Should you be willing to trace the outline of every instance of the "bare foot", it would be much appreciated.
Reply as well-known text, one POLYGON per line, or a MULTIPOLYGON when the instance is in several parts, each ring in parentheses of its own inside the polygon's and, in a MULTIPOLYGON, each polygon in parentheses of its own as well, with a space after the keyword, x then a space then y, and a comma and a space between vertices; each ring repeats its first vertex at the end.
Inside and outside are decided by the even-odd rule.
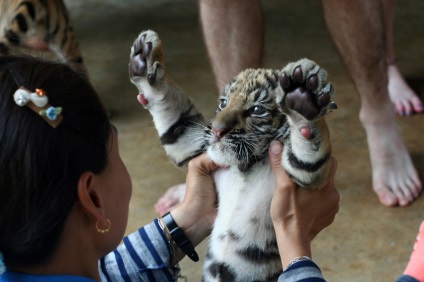
POLYGON ((406 148, 402 138, 396 128, 393 117, 391 122, 382 123, 378 125, 368 124, 364 124, 367 135, 371 161, 373 177, 373 188, 378 196, 381 203, 386 206, 405 206, 409 204, 417 198, 421 192, 422 186, 416 170, 412 162, 409 154, 406 148))
POLYGON ((155 204, 154 207, 157 214, 161 216, 165 214, 171 210, 179 204, 182 200, 184 196, 185 192, 186 185, 185 184, 180 184, 173 186, 166 191, 164 195, 161 196, 155 204))
POLYGON ((416 113, 420 113, 424 112, 424 105, 420 99, 416 94, 409 86, 404 79, 398 68, 396 64, 392 64, 388 66, 388 75, 389 83, 388 87, 389 93, 390 98, 395 108, 397 114, 401 116, 409 116, 416 113))

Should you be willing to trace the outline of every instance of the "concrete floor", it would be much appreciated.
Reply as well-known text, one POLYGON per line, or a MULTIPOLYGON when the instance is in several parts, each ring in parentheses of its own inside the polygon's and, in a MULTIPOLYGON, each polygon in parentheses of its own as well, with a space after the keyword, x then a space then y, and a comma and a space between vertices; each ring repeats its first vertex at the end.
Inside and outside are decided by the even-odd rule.
MULTIPOLYGON (((310 57, 328 70, 330 79, 335 87, 339 109, 328 120, 332 134, 334 153, 339 162, 336 184, 342 196, 340 211, 333 225, 320 233, 313 243, 313 256, 328 281, 393 281, 403 270, 408 260, 419 224, 424 218, 424 201, 423 196, 407 208, 387 208, 380 205, 371 187, 371 172, 365 135, 358 118, 359 100, 336 51, 327 34, 321 13, 319 1, 285 1, 270 0, 263 1, 266 26, 266 39, 264 67, 279 68, 289 61, 304 57, 310 57)), ((159 142, 149 114, 136 101, 137 89, 128 81, 127 70, 128 59, 131 44, 141 30, 152 29, 159 33, 164 44, 167 65, 174 78, 190 95, 197 106, 208 117, 214 112, 217 95, 198 20, 197 0, 94 0, 86 1, 66 0, 88 70, 93 83, 112 113, 112 122, 118 127, 121 154, 133 180, 133 196, 130 206, 128 233, 149 222, 156 216, 152 205, 170 186, 184 181, 185 175, 168 161, 159 142)), ((422 15, 424 2, 408 0, 397 6, 395 36, 400 68, 423 98, 424 91, 424 21, 422 15)), ((398 119, 398 125, 420 174, 424 180, 424 115, 398 119)), ((201 264, 185 259, 182 263, 183 274, 188 275, 188 281, 200 281, 201 264)), ((207 245, 203 244, 196 248, 203 256, 207 245)))

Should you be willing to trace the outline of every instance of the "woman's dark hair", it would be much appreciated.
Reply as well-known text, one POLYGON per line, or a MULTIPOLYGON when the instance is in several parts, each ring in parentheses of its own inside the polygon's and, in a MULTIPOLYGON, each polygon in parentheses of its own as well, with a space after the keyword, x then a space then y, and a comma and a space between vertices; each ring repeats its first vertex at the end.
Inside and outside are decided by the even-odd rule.
POLYGON ((83 172, 88 171, 98 174, 107 166, 108 142, 111 131, 110 122, 96 92, 85 77, 64 64, 41 61, 37 59, 25 57, 0 57, 0 250, 3 254, 6 266, 17 267, 25 267, 48 262, 60 240, 66 219, 77 199, 77 182, 83 172), (63 108, 63 119, 57 128, 53 128, 40 116, 27 106, 21 107, 14 102, 13 94, 21 86, 33 91, 37 88, 43 89, 48 97, 50 105, 63 108))

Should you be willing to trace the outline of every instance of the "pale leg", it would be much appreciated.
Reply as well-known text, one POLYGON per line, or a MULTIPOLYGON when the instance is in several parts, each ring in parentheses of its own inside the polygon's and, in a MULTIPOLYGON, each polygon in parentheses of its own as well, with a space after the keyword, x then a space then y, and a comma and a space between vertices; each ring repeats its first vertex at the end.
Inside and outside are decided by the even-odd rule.
POLYGON ((402 137, 396 128, 395 117, 388 92, 388 84, 384 27, 384 16, 382 4, 377 0, 346 1, 332 0, 322 0, 325 19, 332 38, 338 48, 352 78, 356 88, 361 98, 361 105, 360 118, 367 134, 373 177, 373 188, 379 198, 381 203, 387 206, 399 205, 403 206, 407 205, 417 198, 421 190, 421 184, 402 137))
POLYGON ((405 80, 400 71, 397 64, 393 36, 393 27, 395 4, 395 0, 386 0, 382 1, 384 12, 384 24, 386 39, 387 60, 388 66, 387 72, 388 74, 388 90, 391 101, 397 114, 401 116, 408 116, 417 113, 424 112, 424 106, 422 102, 415 92, 410 87, 405 80))
POLYGON ((247 68, 259 68, 261 64, 261 60, 263 51, 264 30, 263 26, 261 5, 259 0, 200 0, 199 5, 202 28, 205 42, 215 78, 218 91, 222 91, 223 87, 237 74, 241 71, 247 68))

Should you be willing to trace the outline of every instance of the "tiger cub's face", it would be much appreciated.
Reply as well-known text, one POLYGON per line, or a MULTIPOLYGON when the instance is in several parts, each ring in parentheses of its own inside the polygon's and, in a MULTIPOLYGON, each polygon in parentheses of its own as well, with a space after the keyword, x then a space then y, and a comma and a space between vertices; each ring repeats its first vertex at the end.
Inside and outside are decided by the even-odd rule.
POLYGON ((285 118, 279 106, 283 98, 283 91, 279 84, 279 80, 280 72, 274 70, 260 69, 248 69, 236 76, 235 79, 226 86, 219 100, 216 115, 213 119, 210 125, 210 129, 207 133, 207 151, 212 160, 218 164, 223 165, 237 165, 241 171, 246 171, 255 163, 263 159, 268 153, 268 148, 271 141, 277 138, 281 132, 280 128, 285 124, 285 118))

